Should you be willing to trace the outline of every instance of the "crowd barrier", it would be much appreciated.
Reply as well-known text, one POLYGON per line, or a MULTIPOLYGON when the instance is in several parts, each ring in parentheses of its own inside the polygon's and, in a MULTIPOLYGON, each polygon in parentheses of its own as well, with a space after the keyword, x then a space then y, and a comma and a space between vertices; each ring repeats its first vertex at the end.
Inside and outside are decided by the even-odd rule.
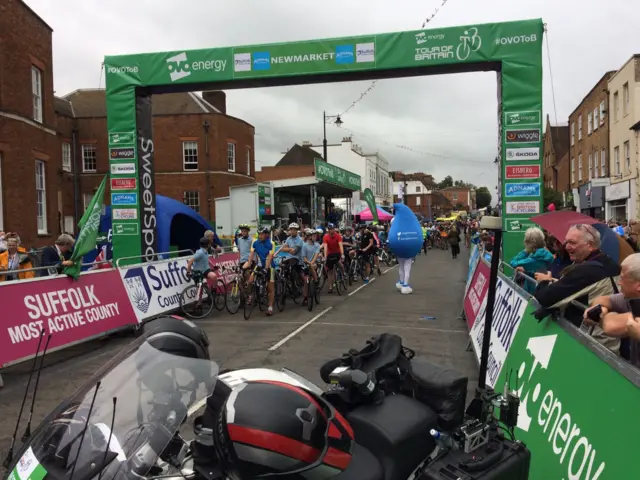
MULTIPOLYGON (((539 306, 533 297, 500 271, 498 278, 490 344, 487 383, 502 393, 506 384, 521 397, 516 438, 526 443, 532 452, 531 479, 598 480, 632 478, 640 463, 633 454, 640 425, 640 415, 633 413, 640 401, 640 371, 594 341, 587 335, 562 318, 538 321, 532 314, 539 306)), ((481 256, 472 254, 470 277, 464 299, 464 311, 475 355, 478 360, 481 350, 490 266, 481 256)))
MULTIPOLYGON (((178 257, 123 267, 84 272, 75 280, 63 275, 0 283, 0 369, 32 358, 36 353, 41 332, 45 331, 41 352, 50 333, 51 337, 47 352, 53 352, 129 328, 133 329, 140 323, 158 315, 171 313, 180 307, 180 294, 191 282, 186 273, 188 257, 178 257)), ((211 268, 220 265, 230 269, 237 264, 238 253, 223 253, 215 257, 210 257, 211 268)), ((227 271, 225 280, 229 280, 232 273, 227 271)))

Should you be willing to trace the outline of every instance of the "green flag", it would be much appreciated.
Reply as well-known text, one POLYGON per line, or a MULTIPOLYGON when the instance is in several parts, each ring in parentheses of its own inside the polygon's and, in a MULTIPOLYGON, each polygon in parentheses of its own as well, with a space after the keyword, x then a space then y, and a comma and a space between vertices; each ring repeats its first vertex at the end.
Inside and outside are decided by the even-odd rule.
POLYGON ((81 270, 81 264, 83 256, 96 249, 96 243, 100 225, 100 218, 104 200, 104 194, 107 176, 105 176, 78 224, 80 231, 74 247, 73 253, 70 259, 75 264, 65 268, 63 273, 76 279, 79 277, 81 270))
POLYGON ((374 224, 378 224, 378 217, 377 206, 375 202, 375 197, 371 189, 367 188, 363 192, 365 200, 370 210, 374 220, 374 224))

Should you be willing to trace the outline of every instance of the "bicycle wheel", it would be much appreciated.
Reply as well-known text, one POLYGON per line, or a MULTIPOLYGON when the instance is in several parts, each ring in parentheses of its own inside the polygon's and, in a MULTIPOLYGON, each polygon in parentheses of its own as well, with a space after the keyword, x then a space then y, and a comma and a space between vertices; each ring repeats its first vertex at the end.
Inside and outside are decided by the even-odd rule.
POLYGON ((307 303, 308 311, 312 312, 311 311, 313 310, 315 295, 315 283, 312 277, 309 277, 307 281, 307 299, 308 305, 307 303))
POLYGON ((278 309, 281 313, 285 309, 286 303, 286 284, 283 278, 281 277, 276 279, 274 289, 275 287, 275 302, 278 309))
POLYGON ((288 289, 289 289, 288 293, 290 297, 294 302, 296 304, 301 304, 303 297, 303 293, 302 289, 303 285, 302 283, 303 281, 298 273, 294 273, 292 279, 288 283, 288 289))
POLYGON ((226 305, 226 301, 227 287, 225 283, 222 279, 217 279, 215 287, 215 291, 213 291, 213 303, 216 310, 220 312, 224 310, 226 305))
POLYGON ((244 309, 243 310, 243 315, 245 320, 249 319, 254 308, 257 302, 259 301, 255 284, 247 291, 243 290, 241 293, 243 299, 242 301, 244 309), (252 299, 246 298, 250 296, 254 298, 250 298, 252 299))
POLYGON ((180 306, 183 313, 189 318, 200 319, 209 315, 214 307, 214 300, 212 292, 206 284, 202 284, 198 289, 195 285, 190 285, 185 288, 181 294, 180 299, 180 306), (198 295, 198 291, 200 291, 200 295, 198 295), (199 300, 196 299, 200 296, 199 300))
POLYGON ((338 269, 337 272, 338 277, 337 277, 340 288, 343 292, 347 292, 347 284, 344 275, 340 269, 338 269))
POLYGON ((237 278, 231 282, 226 297, 226 302, 225 302, 227 311, 232 315, 237 313, 244 299, 242 291, 243 287, 239 279, 237 278))
POLYGON ((392 257, 388 254, 385 253, 384 260, 385 264, 389 267, 391 267, 392 266, 394 262, 392 257))
POLYGON ((321 291, 324 287, 326 283, 327 279, 327 273, 324 265, 322 267, 318 272, 318 283, 316 286, 316 290, 320 290, 321 291))

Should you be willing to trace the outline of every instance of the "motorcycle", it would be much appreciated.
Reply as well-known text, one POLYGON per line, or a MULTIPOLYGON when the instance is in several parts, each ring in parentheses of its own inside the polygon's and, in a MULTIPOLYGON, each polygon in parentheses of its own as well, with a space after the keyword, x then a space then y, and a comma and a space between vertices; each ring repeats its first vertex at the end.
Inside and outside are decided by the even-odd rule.
POLYGON ((461 429, 468 379, 414 357, 413 352, 402 345, 400 337, 386 334, 371 340, 362 351, 351 350, 347 355, 324 364, 320 374, 330 386, 325 390, 289 369, 275 370, 260 368, 220 372, 214 361, 172 355, 150 346, 144 334, 117 355, 72 396, 60 404, 42 423, 22 447, 8 471, 10 480, 168 479, 173 480, 223 480, 227 478, 217 459, 213 445, 213 432, 204 427, 201 417, 194 418, 192 432, 184 423, 204 406, 206 414, 217 415, 216 390, 220 387, 230 390, 242 383, 256 380, 289 383, 324 397, 347 418, 355 434, 356 443, 347 469, 332 478, 336 480, 376 480, 499 479, 519 480, 528 478, 529 453, 521 443, 504 440, 487 422, 466 421, 461 429), (476 476, 494 470, 503 476, 476 476), (453 431, 448 437, 439 431, 453 431))

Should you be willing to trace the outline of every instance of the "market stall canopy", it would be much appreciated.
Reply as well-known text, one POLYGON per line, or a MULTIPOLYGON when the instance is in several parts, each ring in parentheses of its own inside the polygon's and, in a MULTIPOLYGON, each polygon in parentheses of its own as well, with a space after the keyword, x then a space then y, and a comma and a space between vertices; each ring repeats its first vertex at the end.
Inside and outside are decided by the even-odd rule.
MULTIPOLYGON (((377 206, 378 220, 381 221, 388 221, 394 217, 379 206, 377 206)), ((359 214, 362 221, 368 221, 373 220, 373 216, 371 211, 368 207, 359 214)))

